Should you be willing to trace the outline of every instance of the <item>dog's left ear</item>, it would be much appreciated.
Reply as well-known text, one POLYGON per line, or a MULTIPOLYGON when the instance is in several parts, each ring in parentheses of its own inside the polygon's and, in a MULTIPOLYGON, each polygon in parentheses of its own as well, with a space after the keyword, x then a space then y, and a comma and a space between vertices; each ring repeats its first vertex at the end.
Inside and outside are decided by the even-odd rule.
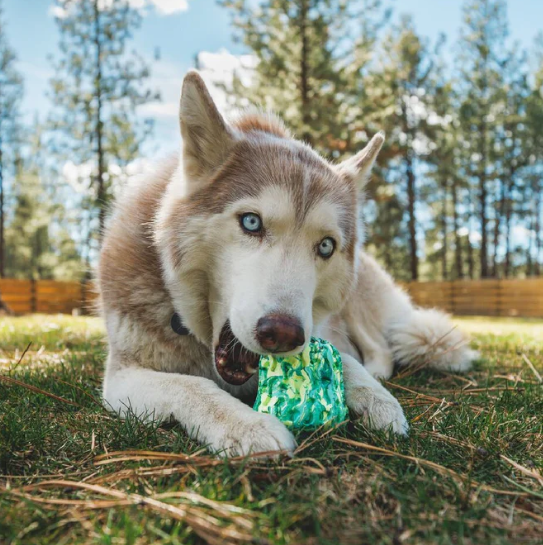
POLYGON ((364 148, 354 156, 340 163, 336 168, 339 173, 352 179, 356 184, 358 188, 362 189, 367 183, 372 168, 385 140, 385 133, 381 131, 376 134, 364 148))
POLYGON ((184 167, 189 180, 203 181, 207 179, 225 160, 234 142, 234 135, 232 130, 221 115, 212 99, 202 78, 196 71, 191 71, 184 77, 180 107, 180 124, 183 141, 184 167))

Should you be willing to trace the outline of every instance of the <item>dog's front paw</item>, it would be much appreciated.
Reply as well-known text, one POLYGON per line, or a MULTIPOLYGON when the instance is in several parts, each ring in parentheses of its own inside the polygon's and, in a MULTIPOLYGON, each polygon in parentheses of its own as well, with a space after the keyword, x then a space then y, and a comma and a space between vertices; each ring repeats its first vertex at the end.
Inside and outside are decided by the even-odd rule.
POLYGON ((281 451, 291 456, 296 446, 295 439, 288 429, 274 416, 257 412, 255 411, 250 417, 245 420, 232 425, 227 431, 221 441, 221 443, 216 450, 227 456, 245 455, 263 452, 270 452, 271 457, 273 452, 277 452, 281 451))
POLYGON ((398 434, 407 435, 409 427, 402 408, 397 399, 378 383, 376 387, 360 386, 351 387, 347 398, 347 402, 349 407, 355 414, 359 415, 368 426, 377 429, 389 429, 398 434))
POLYGON ((364 363, 365 369, 376 379, 388 379, 392 376, 394 368, 394 364, 391 357, 384 356, 382 357, 376 357, 364 363))

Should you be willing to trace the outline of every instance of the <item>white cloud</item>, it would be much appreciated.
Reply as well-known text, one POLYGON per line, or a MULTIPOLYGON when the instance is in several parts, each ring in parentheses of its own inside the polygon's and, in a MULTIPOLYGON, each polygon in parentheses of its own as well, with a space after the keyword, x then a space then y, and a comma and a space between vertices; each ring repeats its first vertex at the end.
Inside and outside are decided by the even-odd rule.
MULTIPOLYGON (((234 55, 225 49, 215 52, 200 52, 198 59, 200 66, 200 72, 214 100, 221 111, 228 113, 232 110, 227 94, 221 87, 224 83, 227 87, 232 84, 234 74, 236 72, 246 86, 250 83, 252 70, 256 65, 257 59, 251 55, 234 55)), ((161 95, 161 101, 153 102, 142 105, 138 110, 139 115, 157 120, 175 119, 176 125, 179 112, 179 104, 182 82, 185 72, 179 65, 168 61, 150 61, 151 70, 150 87, 159 91, 161 95)))
POLYGON ((53 17, 59 18, 61 19, 66 17, 67 16, 67 12, 63 7, 54 4, 50 6, 48 10, 48 14, 53 17))
POLYGON ((155 8, 158 12, 164 15, 170 15, 174 13, 186 11, 189 8, 187 0, 150 0, 150 2, 155 8))
POLYGON ((182 82, 185 72, 181 65, 165 60, 157 60, 146 59, 151 69, 151 74, 148 83, 149 87, 159 92, 161 96, 161 101, 151 102, 141 106, 138 109, 138 113, 141 117, 164 121, 171 120, 177 122, 180 95, 182 82))
MULTIPOLYGON (((129 5, 135 9, 140 10, 144 16, 147 12, 146 8, 151 8, 162 15, 171 15, 175 13, 183 12, 189 10, 189 5, 188 0, 128 0, 129 5)), ((58 5, 54 4, 49 7, 48 13, 51 16, 59 18, 64 18, 68 16, 68 10, 58 5)), ((113 0, 99 0, 98 5, 100 9, 106 9, 111 5, 113 0)))
POLYGON ((198 59, 200 67, 200 72, 212 95, 218 107, 224 111, 228 111, 232 109, 226 91, 222 88, 222 84, 228 87, 232 85, 233 79, 235 74, 239 77, 243 85, 247 86, 251 83, 253 71, 259 61, 255 55, 234 55, 224 48, 216 52, 202 52, 198 55, 198 59))

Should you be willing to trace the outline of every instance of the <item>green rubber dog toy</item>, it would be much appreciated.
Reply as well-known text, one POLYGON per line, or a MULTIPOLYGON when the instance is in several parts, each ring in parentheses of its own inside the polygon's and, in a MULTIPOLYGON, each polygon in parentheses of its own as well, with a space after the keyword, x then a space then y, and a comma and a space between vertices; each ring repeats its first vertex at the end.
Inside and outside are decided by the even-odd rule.
POLYGON ((313 337, 308 345, 301 354, 288 357, 261 356, 259 363, 259 377, 258 392, 254 407, 257 411, 277 416, 289 429, 310 430, 325 425, 333 425, 344 421, 348 414, 345 397, 341 356, 335 347, 325 340, 313 337))

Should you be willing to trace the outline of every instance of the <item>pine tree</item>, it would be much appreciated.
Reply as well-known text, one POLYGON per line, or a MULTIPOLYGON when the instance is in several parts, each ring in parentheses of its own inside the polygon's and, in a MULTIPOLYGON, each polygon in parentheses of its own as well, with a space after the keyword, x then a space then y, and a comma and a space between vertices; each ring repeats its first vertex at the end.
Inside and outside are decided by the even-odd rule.
POLYGON ((525 170, 527 181, 527 194, 532 196, 531 202, 530 221, 533 233, 531 240, 533 239, 534 255, 531 266, 527 268, 527 274, 540 275, 543 244, 543 181, 543 89, 543 33, 539 33, 536 39, 533 58, 535 70, 532 76, 528 97, 526 99, 526 130, 524 134, 523 154, 527 162, 525 170))
POLYGON ((56 178, 56 172, 52 170, 47 161, 48 151, 44 145, 43 128, 36 120, 28 132, 27 151, 18 160, 13 187, 10 220, 6 227, 6 272, 9 277, 38 279, 42 278, 81 279, 84 266, 73 239, 62 220, 65 210, 65 204, 58 192, 58 185, 47 182, 56 178))
POLYGON ((89 241, 98 233, 99 238, 104 228, 105 216, 114 180, 112 165, 125 166, 136 157, 144 140, 151 130, 150 122, 139 122, 135 115, 136 107, 159 97, 145 86, 150 72, 138 55, 127 53, 127 45, 134 31, 140 26, 141 16, 126 0, 90 0, 83 2, 76 0, 57 0, 56 4, 58 8, 56 20, 60 33, 60 59, 55 64, 56 75, 51 81, 54 112, 50 120, 55 133, 55 150, 78 165, 92 164, 92 173, 88 183, 90 192, 88 201, 89 241))
MULTIPOLYGON (((456 277, 462 267, 458 265, 458 260, 461 256, 461 248, 458 243, 458 233, 457 204, 455 200, 455 193, 457 189, 457 173, 455 167, 455 159, 458 143, 457 139, 456 120, 451 114, 453 110, 453 94, 451 82, 444 82, 436 87, 433 103, 433 112, 437 128, 434 138, 434 148, 427 158, 428 165, 433 169, 430 175, 436 184, 425 195, 427 204, 431 206, 434 219, 436 257, 441 263, 441 280, 447 280, 451 274, 449 262, 449 212, 452 208, 453 229, 455 248, 455 257, 456 277)), ((427 252, 427 258, 431 259, 431 253, 427 252)))
POLYGON ((16 177, 16 187, 13 197, 13 216, 6 230, 7 275, 14 278, 50 278, 51 274, 43 264, 43 256, 48 252, 50 244, 49 237, 50 207, 39 178, 35 172, 21 170, 16 177))
POLYGON ((418 233, 416 205, 419 199, 419 189, 417 181, 417 169, 419 162, 425 159, 432 150, 436 127, 434 109, 435 92, 439 75, 435 59, 439 50, 439 42, 434 52, 416 33, 411 19, 407 16, 403 16, 399 25, 394 27, 385 38, 382 45, 381 66, 367 84, 372 87, 372 96, 382 117, 381 124, 387 133, 387 148, 394 150, 394 155, 390 154, 390 169, 396 169, 398 181, 405 180, 405 191, 407 204, 408 241, 410 260, 409 268, 411 281, 419 278, 418 233))
POLYGON ((495 143, 495 159, 497 172, 499 176, 496 189, 498 197, 494 209, 494 219, 492 276, 497 277, 500 273, 500 266, 498 254, 500 248, 505 247, 503 275, 508 277, 509 271, 509 260, 511 228, 516 198, 525 198, 518 191, 525 168, 528 164, 529 155, 526 145, 526 133, 527 123, 526 110, 529 88, 526 66, 526 60, 523 54, 513 50, 510 54, 504 67, 504 86, 502 90, 502 100, 503 110, 500 114, 501 121, 498 134, 499 139, 495 143))
POLYGON ((338 157, 358 150, 368 138, 360 113, 363 109, 364 99, 360 94, 360 77, 368 63, 378 30, 389 15, 381 0, 358 0, 349 2, 345 0, 266 0, 257 4, 248 0, 223 0, 221 4, 230 10, 237 39, 243 42, 257 58, 258 62, 248 83, 240 75, 236 75, 230 92, 234 98, 234 105, 243 106, 248 102, 280 113, 294 133, 329 157, 338 157))
POLYGON ((498 138, 501 92, 503 85, 503 70, 506 60, 505 45, 508 34, 505 0, 467 0, 463 10, 463 24, 460 41, 459 69, 462 88, 463 102, 460 110, 463 128, 465 134, 464 141, 469 143, 469 159, 472 164, 470 177, 476 184, 481 239, 480 256, 480 273, 483 278, 492 275, 489 260, 489 211, 490 207, 489 184, 496 176, 493 152, 493 144, 498 138))
POLYGON ((16 60, 15 54, 7 42, 1 4, 0 5, 0 279, 5 273, 5 238, 7 177, 14 174, 17 152, 21 136, 21 129, 19 115, 19 107, 23 92, 22 79, 15 66, 16 60))
MULTIPOLYGON (((405 241, 405 230, 403 225, 404 205, 397 190, 398 184, 392 181, 380 181, 372 191, 372 199, 374 207, 367 207, 364 215, 369 233, 368 241, 366 247, 385 267, 387 271, 399 280, 410 281, 409 266, 410 257, 405 241)), ((381 180, 385 179, 381 173, 381 180)), ((385 171, 387 169, 379 169, 385 171)))

